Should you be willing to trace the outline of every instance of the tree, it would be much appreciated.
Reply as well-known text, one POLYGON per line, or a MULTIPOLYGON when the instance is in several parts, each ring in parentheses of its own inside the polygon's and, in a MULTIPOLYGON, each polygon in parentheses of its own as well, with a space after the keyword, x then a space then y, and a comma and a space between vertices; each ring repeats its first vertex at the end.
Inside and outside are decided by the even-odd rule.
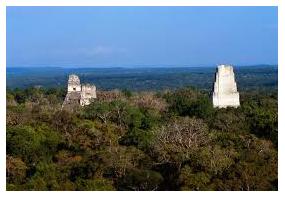
POLYGON ((162 112, 166 112, 167 108, 167 104, 165 99, 161 97, 158 97, 155 93, 151 92, 144 92, 136 95, 130 99, 132 104, 135 106, 139 107, 140 109, 149 110, 150 110, 162 113, 162 112))
POLYGON ((224 109, 217 109, 210 120, 208 119, 209 126, 213 129, 224 132, 235 133, 247 133, 249 129, 249 127, 247 123, 247 119, 243 112, 239 109, 231 108, 228 108, 224 109))
POLYGON ((112 111, 109 102, 94 102, 87 106, 85 107, 82 113, 82 117, 86 119, 95 119, 97 118, 101 120, 102 122, 107 123, 108 120, 110 119, 112 111))
POLYGON ((111 191, 115 190, 112 184, 112 181, 109 180, 104 178, 97 178, 95 179, 80 179, 76 181, 77 190, 92 191, 111 191))
POLYGON ((180 118, 174 120, 165 126, 156 129, 152 132, 156 135, 152 144, 154 153, 161 162, 167 162, 176 163, 180 166, 184 161, 188 160, 193 152, 200 147, 207 144, 210 140, 208 133, 208 128, 206 124, 202 120, 188 117, 180 118))
POLYGON ((26 172, 28 168, 25 163, 19 158, 8 155, 6 157, 6 167, 7 183, 9 183, 20 184, 24 182, 26 177, 26 172))
POLYGON ((207 93, 190 88, 164 92, 159 95, 153 92, 141 92, 128 95, 118 91, 101 92, 100 97, 93 101, 89 106, 79 107, 72 112, 61 108, 64 90, 35 88, 25 90, 10 90, 7 96, 7 117, 6 121, 7 153, 6 160, 7 190, 278 190, 278 165, 277 146, 278 130, 277 95, 248 92, 241 94, 241 107, 237 108, 217 109, 212 109, 207 93), (20 96, 17 102, 16 95, 20 96))
POLYGON ((102 147, 110 146, 114 146, 118 145, 118 139, 123 135, 121 132, 120 128, 116 125, 111 123, 106 124, 98 121, 82 120, 80 120, 77 124, 76 122, 76 127, 70 138, 72 145, 79 149, 85 150, 86 151, 90 151, 101 148, 102 147))
POLYGON ((20 103, 25 103, 25 102, 27 99, 27 97, 24 91, 19 89, 15 89, 13 93, 15 99, 17 103, 22 104, 20 103))
POLYGON ((107 149, 98 152, 96 155, 97 160, 99 160, 102 165, 103 175, 110 177, 116 178, 120 178, 124 176, 126 174, 127 170, 135 168, 144 167, 149 168, 150 159, 149 158, 144 152, 132 146, 127 147, 125 146, 119 146, 115 147, 110 147, 107 149))
POLYGON ((118 182, 118 190, 132 190, 139 191, 137 190, 143 191, 141 190, 149 191, 158 190, 159 188, 160 183, 163 181, 163 177, 158 172, 150 170, 133 169, 129 169, 128 171, 127 169, 126 175, 119 179, 118 182))
POLYGON ((16 156, 21 156, 26 163, 31 163, 51 157, 52 153, 55 152, 56 148, 60 141, 60 137, 58 133, 55 132, 45 125, 41 125, 34 128, 31 126, 23 126, 7 127, 7 153, 16 156))
POLYGON ((251 132, 255 134, 260 137, 262 137, 269 138, 277 147, 278 139, 278 107, 277 100, 274 95, 270 97, 261 96, 257 95, 254 99, 249 99, 245 101, 243 106, 243 110, 248 119, 247 120, 248 123, 250 127, 251 132))
POLYGON ((212 115, 213 109, 212 104, 207 96, 196 90, 191 88, 186 88, 184 89, 180 89, 173 93, 167 94, 165 96, 166 99, 169 104, 169 111, 170 113, 174 113, 175 115, 186 116, 195 116, 199 118, 206 118, 212 115))
POLYGON ((208 188, 208 184, 209 184, 211 180, 211 175, 206 172, 193 172, 192 168, 190 166, 186 165, 181 170, 178 181, 179 182, 180 190, 184 190, 188 191, 191 190, 209 190, 208 188))

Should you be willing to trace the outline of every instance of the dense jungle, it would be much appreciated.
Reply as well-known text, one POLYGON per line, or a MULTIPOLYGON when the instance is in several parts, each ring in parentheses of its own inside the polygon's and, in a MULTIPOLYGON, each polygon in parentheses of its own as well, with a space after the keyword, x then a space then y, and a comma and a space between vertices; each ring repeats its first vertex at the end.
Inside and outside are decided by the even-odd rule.
POLYGON ((264 90, 260 89, 240 90, 241 107, 237 108, 215 109, 212 106, 210 91, 186 86, 178 89, 137 91, 126 89, 108 90, 98 89, 97 98, 90 105, 68 110, 62 109, 62 105, 67 89, 63 87, 46 88, 42 87, 16 88, 7 88, 6 136, 7 146, 6 166, 7 180, 7 190, 115 190, 126 191, 137 190, 158 191, 171 190, 278 190, 278 160, 277 156, 278 136, 278 97, 277 88, 264 90))

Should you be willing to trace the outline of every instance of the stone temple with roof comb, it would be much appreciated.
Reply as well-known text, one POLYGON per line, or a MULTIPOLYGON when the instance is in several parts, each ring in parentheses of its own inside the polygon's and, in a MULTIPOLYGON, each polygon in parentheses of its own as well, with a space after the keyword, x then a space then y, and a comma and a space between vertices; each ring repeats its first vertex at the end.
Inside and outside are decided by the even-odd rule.
POLYGON ((239 93, 237 90, 237 86, 235 81, 235 77, 233 69, 233 67, 229 65, 219 65, 217 68, 214 85, 214 88, 212 96, 213 102, 213 107, 224 108, 229 107, 233 107, 238 108, 236 107, 240 106, 239 93))
MULTIPOLYGON (((235 77, 233 67, 229 65, 219 65, 216 72, 212 95, 213 107, 221 108, 232 107, 236 108, 240 106, 239 93, 237 90, 237 85, 235 81, 235 77)), ((82 106, 89 105, 93 99, 97 98, 96 93, 96 86, 89 84, 81 85, 79 77, 74 74, 69 75, 67 90, 67 94, 63 103, 62 107, 70 106, 77 106, 81 105, 82 106)))
POLYGON ((74 74, 70 74, 72 75, 69 75, 67 90, 67 94, 64 101, 62 106, 64 107, 69 106, 76 106, 80 105, 83 106, 88 105, 90 104, 92 99, 96 98, 96 87, 95 85, 87 84, 82 85, 80 84, 80 80, 78 76, 74 74))

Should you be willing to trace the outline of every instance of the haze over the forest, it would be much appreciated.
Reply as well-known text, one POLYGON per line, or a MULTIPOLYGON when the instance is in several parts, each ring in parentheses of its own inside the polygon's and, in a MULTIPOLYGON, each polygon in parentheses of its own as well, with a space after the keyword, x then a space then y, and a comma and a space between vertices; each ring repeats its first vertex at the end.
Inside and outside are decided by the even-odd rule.
POLYGON ((27 66, 36 67, 48 66, 63 67, 77 67, 160 66, 208 66, 223 63, 238 65, 277 64, 277 43, 278 39, 277 12, 277 7, 7 7, 7 67, 23 67, 27 66))

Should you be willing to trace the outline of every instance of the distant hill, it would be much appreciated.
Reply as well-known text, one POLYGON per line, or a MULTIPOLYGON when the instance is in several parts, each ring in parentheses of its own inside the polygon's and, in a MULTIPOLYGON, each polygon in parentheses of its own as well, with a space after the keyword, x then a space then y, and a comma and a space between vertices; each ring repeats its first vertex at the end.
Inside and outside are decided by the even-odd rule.
MULTIPOLYGON (((177 67, 175 68, 167 67, 128 68, 72 68, 50 67, 43 68, 41 67, 25 67, 11 68, 7 67, 7 88, 13 89, 16 88, 25 88, 33 86, 54 87, 65 87, 67 82, 68 74, 73 73, 78 74, 82 82, 95 83, 98 89, 110 90, 111 89, 127 89, 135 91, 150 90, 174 89, 186 86, 191 86, 206 90, 211 90, 214 79, 215 67, 177 67)), ((278 81, 278 67, 273 65, 258 65, 254 66, 246 66, 234 67, 234 69, 239 90, 260 89, 277 89, 278 81)))

